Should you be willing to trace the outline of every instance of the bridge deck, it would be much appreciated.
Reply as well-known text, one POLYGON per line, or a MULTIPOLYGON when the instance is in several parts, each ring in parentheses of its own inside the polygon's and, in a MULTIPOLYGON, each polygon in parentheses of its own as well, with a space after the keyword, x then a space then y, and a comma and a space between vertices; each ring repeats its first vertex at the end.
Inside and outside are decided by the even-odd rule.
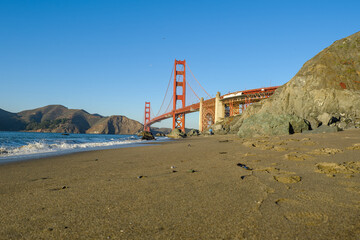
MULTIPOLYGON (((278 86, 274 87, 271 87, 254 89, 234 92, 232 93, 226 94, 220 97, 220 100, 226 104, 228 102, 235 102, 240 104, 257 102, 272 95, 278 86)), ((183 113, 186 114, 198 111, 200 107, 200 103, 196 103, 191 105, 181 108, 175 110, 161 115, 150 120, 149 124, 147 125, 151 125, 162 120, 167 119, 173 117, 173 114, 179 114, 183 113)), ((204 100, 203 104, 205 105, 209 104, 215 100, 215 98, 210 98, 212 99, 204 100)))

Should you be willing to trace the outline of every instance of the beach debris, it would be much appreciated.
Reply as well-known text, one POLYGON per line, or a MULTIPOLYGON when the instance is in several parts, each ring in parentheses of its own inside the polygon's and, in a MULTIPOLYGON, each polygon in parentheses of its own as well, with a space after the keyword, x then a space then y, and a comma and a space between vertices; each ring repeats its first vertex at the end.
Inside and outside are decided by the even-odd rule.
POLYGON ((244 164, 240 163, 237 163, 237 166, 241 167, 247 170, 253 170, 253 169, 249 167, 244 164))
POLYGON ((191 169, 187 172, 192 173, 198 172, 196 171, 197 170, 191 169))
POLYGON ((176 170, 172 170, 173 174, 174 173, 178 172, 176 170))
POLYGON ((64 189, 69 188, 67 186, 63 186, 62 189, 64 189))
POLYGON ((177 167, 175 166, 171 166, 171 169, 175 169, 177 167))
POLYGON ((227 154, 227 152, 219 152, 219 154, 227 154))
POLYGON ((141 175, 136 178, 140 179, 144 177, 144 176, 141 175))

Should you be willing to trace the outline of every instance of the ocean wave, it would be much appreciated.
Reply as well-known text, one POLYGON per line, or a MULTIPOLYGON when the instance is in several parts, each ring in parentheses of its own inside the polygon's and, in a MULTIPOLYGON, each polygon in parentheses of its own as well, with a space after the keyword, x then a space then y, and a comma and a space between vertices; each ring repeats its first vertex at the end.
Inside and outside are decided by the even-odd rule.
POLYGON ((100 142, 72 143, 67 142, 47 143, 43 141, 32 142, 27 144, 20 147, 0 147, 0 158, 12 156, 27 155, 46 153, 52 153, 68 151, 73 150, 85 150, 98 149, 112 147, 120 146, 126 144, 130 144, 139 143, 142 141, 138 139, 131 138, 126 140, 116 140, 100 142))

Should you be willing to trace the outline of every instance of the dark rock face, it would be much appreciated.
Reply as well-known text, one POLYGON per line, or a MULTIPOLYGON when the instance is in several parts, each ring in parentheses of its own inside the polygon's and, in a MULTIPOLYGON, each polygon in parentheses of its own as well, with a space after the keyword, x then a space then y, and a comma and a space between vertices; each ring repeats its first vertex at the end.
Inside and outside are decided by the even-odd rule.
POLYGON ((244 138, 251 137, 255 137, 267 135, 271 136, 272 135, 283 135, 297 133, 301 133, 302 131, 309 130, 309 125, 302 119, 294 115, 276 115, 268 113, 259 113, 248 118, 244 120, 241 127, 238 132, 238 136, 244 138))
POLYGON ((155 138, 151 132, 146 131, 142 131, 139 136, 143 137, 140 139, 145 140, 155 140, 155 138))
POLYGON ((187 136, 186 133, 185 133, 178 129, 173 129, 175 130, 172 130, 170 134, 169 134, 166 136, 174 139, 185 138, 187 136))
POLYGON ((313 134, 320 133, 329 133, 338 132, 340 129, 336 126, 331 126, 323 125, 314 130, 310 131, 305 131, 302 133, 309 133, 313 134))
POLYGON ((187 136, 199 136, 200 134, 199 130, 195 129, 190 130, 187 134, 187 136))
POLYGON ((86 133, 107 134, 136 134, 139 130, 143 128, 142 124, 138 122, 128 118, 124 116, 110 116, 112 117, 105 118, 100 121, 86 131, 86 133))
POLYGON ((0 131, 17 131, 25 129, 26 125, 25 121, 22 120, 17 114, 8 112, 4 110, 0 109, 0 131))
MULTIPOLYGON (((232 126, 232 130, 238 131, 241 137, 249 125, 244 126, 245 120, 252 116, 252 120, 258 122, 262 121, 270 126, 274 120, 273 118, 263 119, 264 114, 295 116, 304 120, 311 125, 311 129, 315 129, 320 125, 338 125, 342 122, 341 126, 344 128, 360 125, 360 31, 346 38, 337 41, 329 47, 322 51, 313 58, 304 64, 298 73, 287 83, 279 88, 272 97, 259 103, 253 104, 244 112, 242 117, 236 124, 232 126)), ((281 134, 287 132, 283 130, 275 134, 281 134)), ((283 121, 279 119, 280 123, 283 121)))

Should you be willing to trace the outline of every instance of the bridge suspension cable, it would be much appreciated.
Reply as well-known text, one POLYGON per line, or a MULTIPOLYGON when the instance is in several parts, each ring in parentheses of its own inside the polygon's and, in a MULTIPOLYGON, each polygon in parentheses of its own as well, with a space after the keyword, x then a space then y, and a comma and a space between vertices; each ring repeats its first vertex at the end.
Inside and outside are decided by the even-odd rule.
POLYGON ((197 95, 188 82, 187 80, 186 82, 187 86, 189 86, 192 91, 198 99, 200 102, 200 97, 197 95))
POLYGON ((190 71, 190 73, 191 73, 193 77, 203 90, 208 96, 210 98, 211 98, 210 94, 207 93, 207 92, 202 86, 199 82, 195 77, 190 68, 188 64, 186 62, 186 65, 190 71))
POLYGON ((158 112, 156 116, 159 116, 161 110, 165 101, 166 97, 168 93, 169 87, 172 81, 171 82, 174 70, 174 65, 173 68, 172 67, 170 78, 168 83, 167 90, 166 90, 164 98, 158 112))

